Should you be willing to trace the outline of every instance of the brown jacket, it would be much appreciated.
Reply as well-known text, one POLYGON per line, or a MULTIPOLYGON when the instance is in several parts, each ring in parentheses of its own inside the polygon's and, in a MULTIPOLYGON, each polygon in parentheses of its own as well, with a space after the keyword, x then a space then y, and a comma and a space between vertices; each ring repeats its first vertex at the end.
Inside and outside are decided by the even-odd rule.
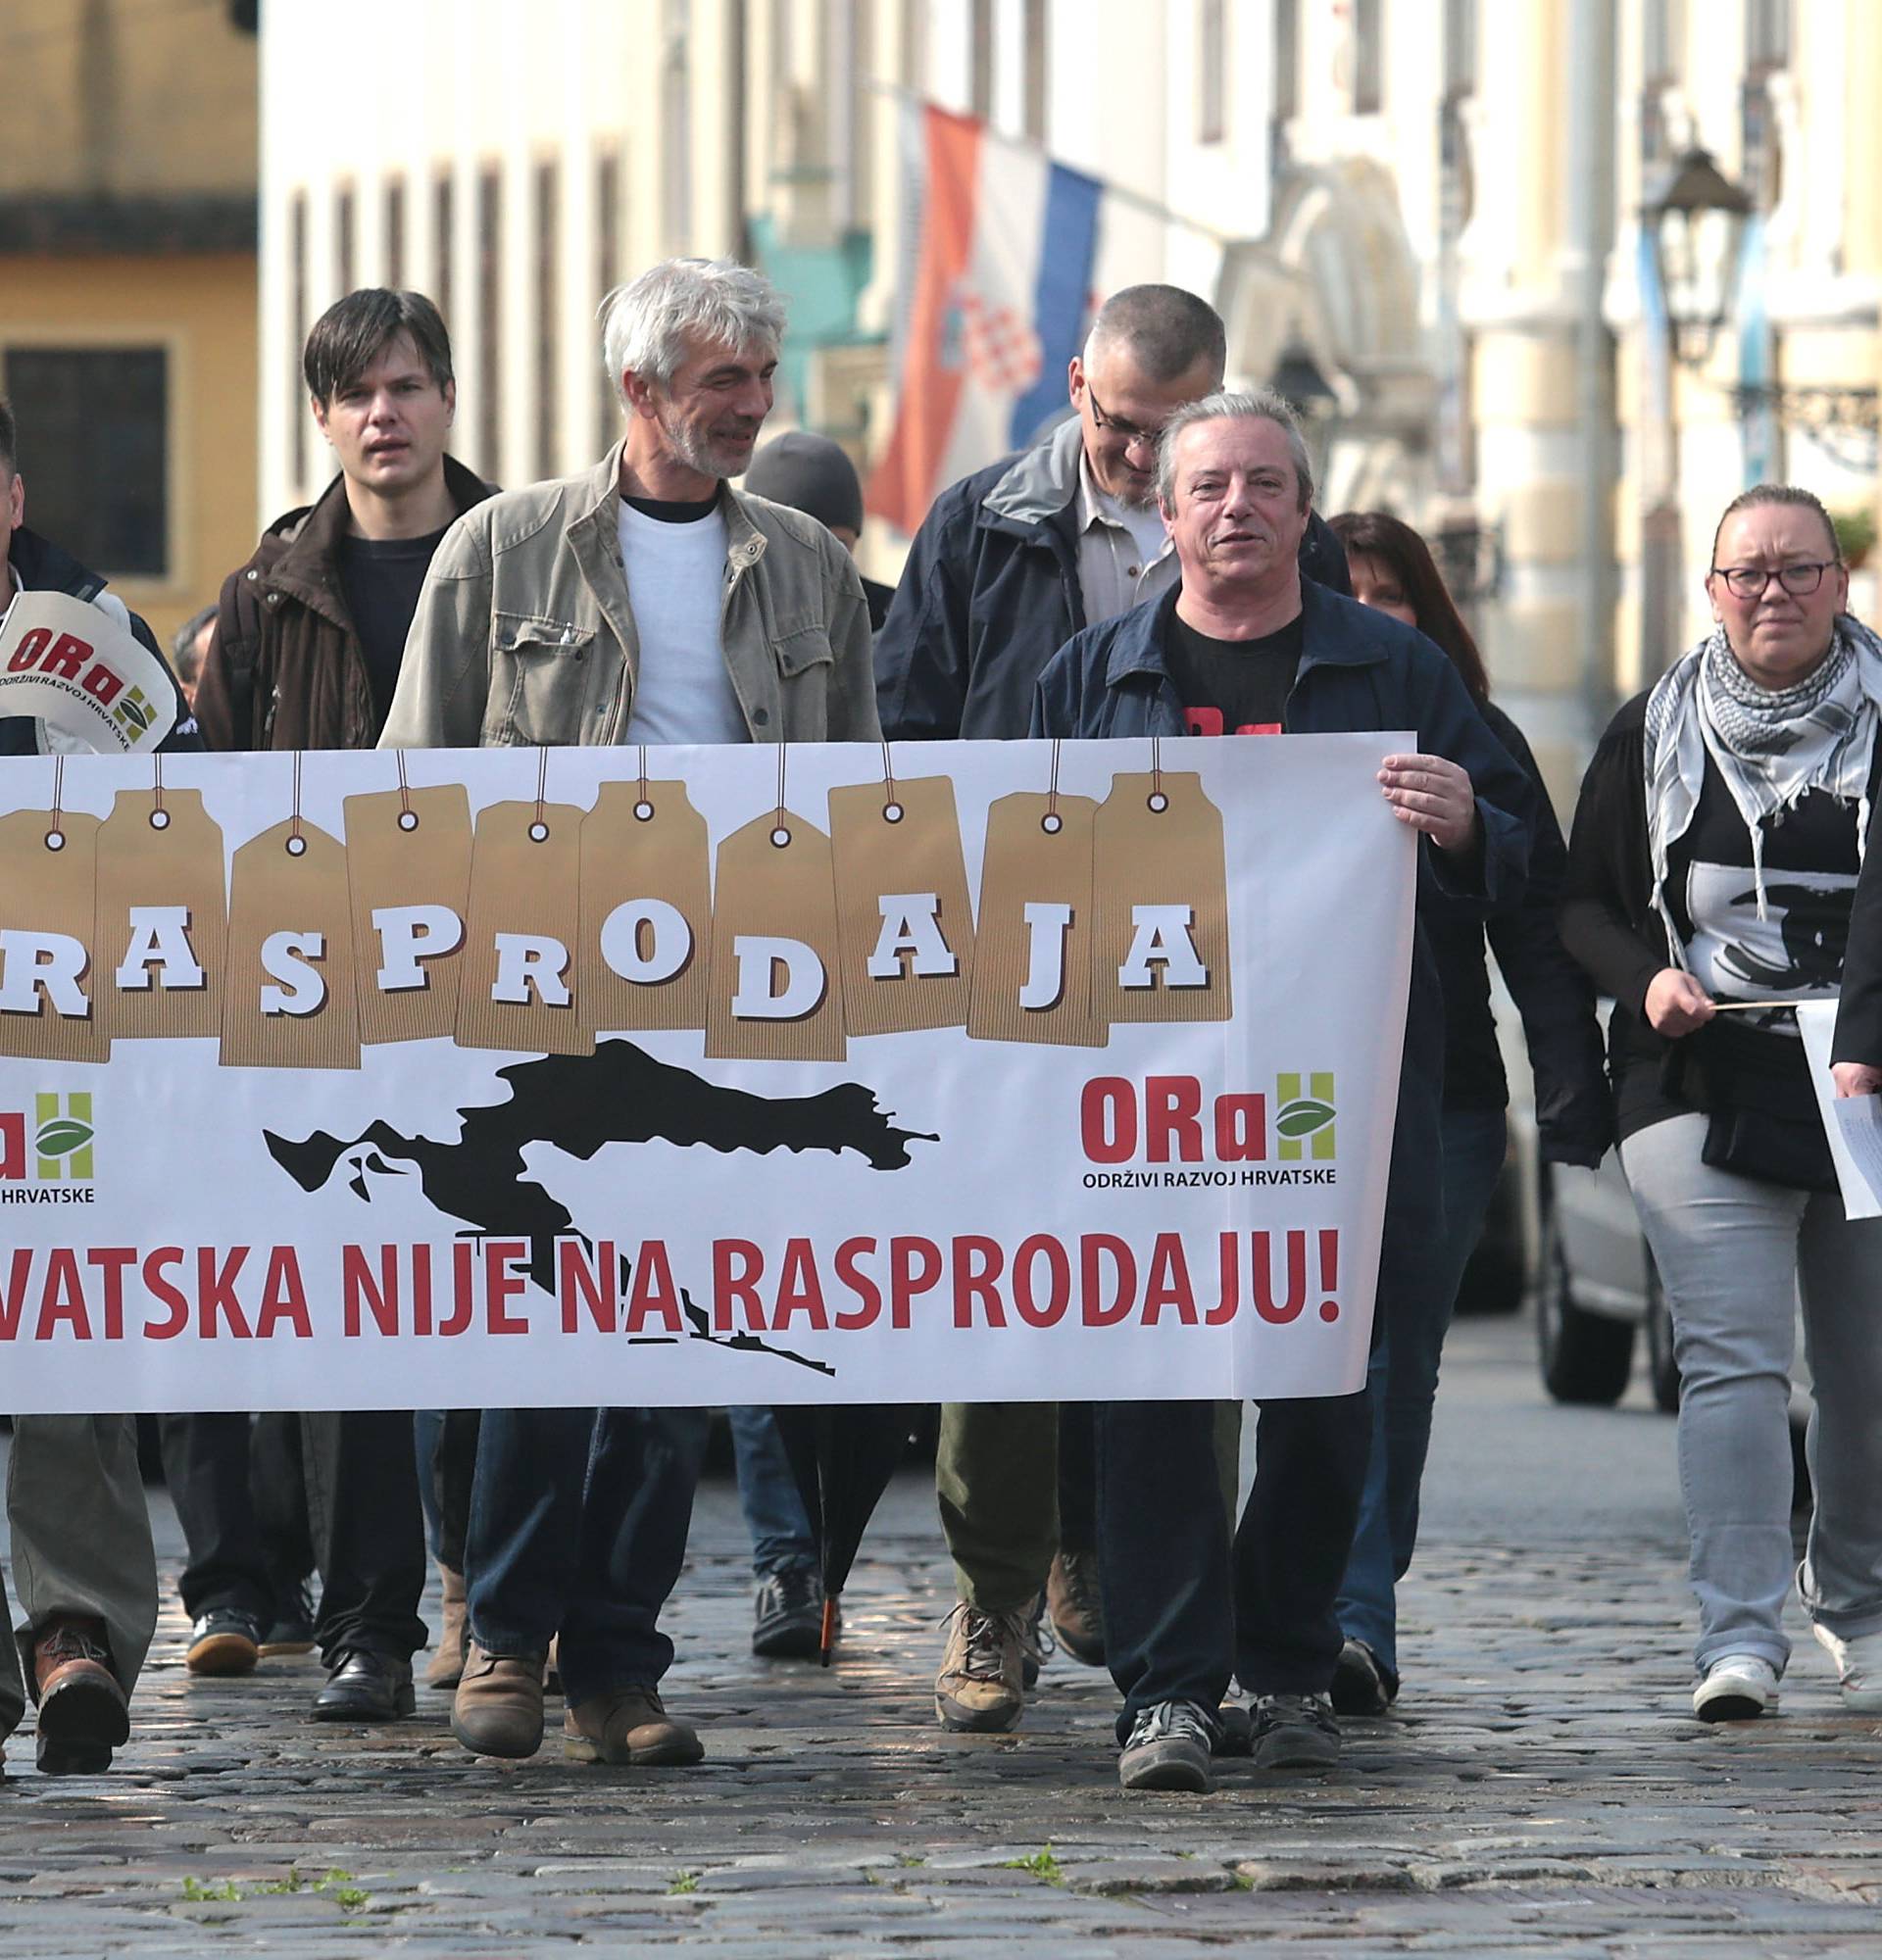
MULTIPOLYGON (((337 476, 314 506, 291 512, 266 530, 252 559, 223 582, 216 630, 199 680, 195 707, 205 745, 212 750, 365 749, 373 747, 380 727, 365 658, 344 599, 336 556, 348 520, 343 479, 337 476)), ((493 489, 449 456, 443 466, 458 515, 493 495, 493 489)))

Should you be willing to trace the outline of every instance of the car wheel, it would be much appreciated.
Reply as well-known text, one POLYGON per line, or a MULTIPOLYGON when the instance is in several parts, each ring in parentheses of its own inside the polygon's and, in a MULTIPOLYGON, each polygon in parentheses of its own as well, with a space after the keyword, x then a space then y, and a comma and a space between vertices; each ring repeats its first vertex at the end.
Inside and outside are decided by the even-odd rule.
POLYGON ((1657 1406, 1665 1413, 1677 1412, 1680 1400, 1680 1374, 1674 1351, 1674 1340, 1670 1312, 1660 1281, 1650 1257, 1648 1265, 1648 1285, 1645 1320, 1651 1390, 1657 1406))
POLYGON ((1634 1329, 1632 1323, 1590 1313, 1572 1300, 1566 1256, 1552 1214, 1544 1212, 1537 1297, 1537 1327, 1542 1381, 1548 1393, 1558 1402, 1587 1405, 1613 1405, 1625 1391, 1631 1369, 1634 1329))

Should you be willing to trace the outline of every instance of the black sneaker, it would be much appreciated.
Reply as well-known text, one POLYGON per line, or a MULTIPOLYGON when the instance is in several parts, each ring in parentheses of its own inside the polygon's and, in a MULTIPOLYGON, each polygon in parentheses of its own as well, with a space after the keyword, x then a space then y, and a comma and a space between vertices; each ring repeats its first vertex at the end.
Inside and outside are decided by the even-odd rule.
POLYGON ((823 1594, 819 1574, 814 1567, 790 1566, 762 1580, 756 1594, 752 1651, 765 1658, 817 1659, 820 1654, 823 1594))
POLYGON ((254 1671, 261 1648, 261 1628, 255 1616, 240 1609, 214 1605, 194 1621, 184 1658, 187 1671, 198 1676, 223 1677, 245 1675, 254 1671))
POLYGON ((1331 1703, 1337 1714, 1359 1716, 1384 1716, 1398 1694, 1399 1679, 1362 1641, 1347 1639, 1336 1663, 1331 1688, 1331 1703))
POLYGON ((304 1578, 277 1584, 273 1615, 261 1637, 260 1651, 263 1656, 303 1654, 312 1651, 316 1643, 315 1610, 311 1591, 304 1578))
POLYGON ((1213 1789, 1211 1755, 1216 1740, 1215 1725, 1202 1705, 1186 1700, 1164 1700, 1139 1712, 1120 1754, 1118 1767, 1119 1785, 1128 1789, 1207 1793, 1213 1789))
POLYGON ((1253 1717, 1252 1753, 1257 1767, 1264 1769, 1326 1768, 1338 1763, 1342 1737, 1330 1703, 1326 1696, 1282 1693, 1258 1696, 1253 1717))

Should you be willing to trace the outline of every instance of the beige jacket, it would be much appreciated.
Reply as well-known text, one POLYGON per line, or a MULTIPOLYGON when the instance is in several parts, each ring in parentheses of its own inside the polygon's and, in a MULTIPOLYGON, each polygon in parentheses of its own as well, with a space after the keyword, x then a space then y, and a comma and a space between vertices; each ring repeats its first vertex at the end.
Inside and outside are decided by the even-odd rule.
MULTIPOLYGON (((499 494, 464 514, 446 533, 431 563, 409 634, 399 682, 380 748, 617 744, 629 723, 640 649, 619 545, 619 446, 602 465, 582 475, 499 494)), ((720 617, 720 645, 751 739, 758 741, 878 740, 868 614, 860 580, 848 554, 821 525, 792 510, 721 487, 728 552, 720 617)))

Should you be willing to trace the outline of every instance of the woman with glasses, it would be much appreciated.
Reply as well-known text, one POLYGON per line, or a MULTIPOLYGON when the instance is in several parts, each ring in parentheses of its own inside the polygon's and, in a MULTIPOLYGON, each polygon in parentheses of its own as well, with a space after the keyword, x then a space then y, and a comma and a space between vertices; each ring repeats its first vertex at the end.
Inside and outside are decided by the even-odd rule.
POLYGON ((1336 515, 1329 525, 1345 549, 1355 598, 1417 628, 1449 657, 1496 738, 1532 779, 1539 813, 1522 906, 1486 921, 1474 908, 1425 916, 1427 937, 1439 969, 1445 1008, 1445 1066, 1441 1122, 1445 1222, 1442 1268, 1429 1289, 1396 1289, 1399 1318, 1388 1322, 1369 1370, 1374 1437, 1361 1517, 1337 1603, 1345 1643, 1331 1690, 1336 1709, 1349 1714, 1382 1714, 1400 1690, 1394 1589, 1411 1564, 1442 1348, 1461 1276, 1478 1240, 1507 1150, 1507 1083, 1490 1003, 1485 935, 1519 1012, 1535 1077, 1538 1138, 1545 1158, 1593 1166, 1605 1153, 1612 1134, 1592 988, 1560 944, 1555 917, 1566 853, 1540 772, 1519 730, 1490 700, 1485 664, 1419 533, 1381 512, 1336 515))
POLYGON ((1774 1705, 1790 1649, 1780 1622, 1792 1576, 1788 1415, 1795 1303, 1801 1301, 1814 1395, 1808 1441, 1816 1506, 1797 1583, 1815 1637, 1832 1655, 1848 1706, 1882 1711, 1882 1223, 1846 1221, 1790 1003, 1837 994, 1878 764, 1882 642, 1847 612, 1848 578, 1827 513, 1807 490, 1763 484, 1734 499, 1717 527, 1707 585, 1715 627, 1612 721, 1588 770, 1575 819, 1561 919, 1564 943, 1616 1004, 1609 1035, 1623 1168, 1670 1307, 1682 1389, 1677 1445, 1699 1612, 1694 1710, 1703 1721, 1750 1719, 1774 1705))

